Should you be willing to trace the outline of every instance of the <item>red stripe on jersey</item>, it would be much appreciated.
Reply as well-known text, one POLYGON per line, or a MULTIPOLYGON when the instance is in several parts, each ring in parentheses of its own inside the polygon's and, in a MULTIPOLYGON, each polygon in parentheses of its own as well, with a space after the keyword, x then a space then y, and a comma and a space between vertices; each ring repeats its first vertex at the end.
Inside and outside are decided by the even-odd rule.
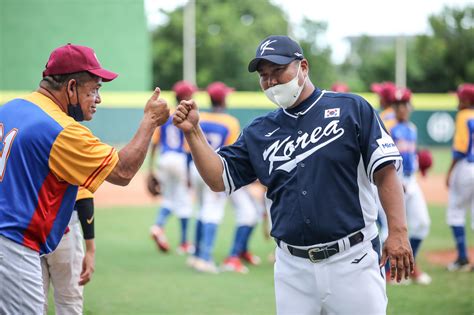
POLYGON ((52 228, 59 210, 65 193, 69 185, 67 182, 61 182, 50 172, 44 181, 38 193, 38 204, 33 215, 28 227, 24 233, 23 245, 39 252, 40 250, 40 245, 45 243, 48 236, 52 228))
POLYGON ((87 188, 91 185, 93 181, 108 164, 112 158, 113 154, 115 150, 113 147, 110 152, 106 157, 101 164, 86 180, 82 186, 85 188, 87 188))

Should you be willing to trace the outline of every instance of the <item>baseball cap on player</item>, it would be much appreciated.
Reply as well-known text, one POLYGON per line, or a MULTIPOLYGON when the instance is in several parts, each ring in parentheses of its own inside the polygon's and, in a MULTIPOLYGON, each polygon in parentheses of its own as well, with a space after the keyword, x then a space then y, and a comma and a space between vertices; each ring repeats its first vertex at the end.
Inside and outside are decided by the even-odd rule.
POLYGON ((381 83, 373 83, 371 86, 371 90, 375 93, 379 95, 380 99, 387 103, 391 103, 393 102, 395 97, 396 85, 392 82, 383 82, 381 83))
POLYGON ((394 103, 402 103, 409 102, 411 99, 411 90, 407 88, 396 88, 392 96, 393 98, 391 102, 394 103))
POLYGON ((248 72, 256 72, 258 64, 261 60, 267 60, 276 64, 285 65, 296 59, 300 60, 304 58, 302 49, 299 44, 288 36, 278 35, 271 35, 263 40, 259 45, 257 49, 255 58, 251 60, 248 66, 248 72))
POLYGON ((52 51, 43 73, 43 77, 53 75, 69 74, 79 72, 86 71, 101 78, 105 82, 114 80, 119 75, 115 73, 102 68, 96 55, 93 49, 85 46, 74 45, 69 43, 67 45, 59 47, 52 51))
POLYGON ((468 83, 464 83, 466 84, 462 84, 458 87, 457 94, 457 95, 460 101, 466 101, 471 104, 474 104, 474 84, 468 83))
POLYGON ((331 91, 345 93, 349 92, 349 86, 348 88, 347 84, 340 82, 335 82, 331 87, 331 91))
POLYGON ((197 87, 188 81, 183 80, 175 83, 172 88, 178 98, 189 98, 191 97, 193 93, 197 91, 197 87))
POLYGON ((219 102, 225 101, 224 100, 227 94, 234 91, 234 88, 232 88, 228 87, 225 83, 217 81, 212 83, 208 85, 207 89, 206 89, 208 93, 212 100, 219 102))

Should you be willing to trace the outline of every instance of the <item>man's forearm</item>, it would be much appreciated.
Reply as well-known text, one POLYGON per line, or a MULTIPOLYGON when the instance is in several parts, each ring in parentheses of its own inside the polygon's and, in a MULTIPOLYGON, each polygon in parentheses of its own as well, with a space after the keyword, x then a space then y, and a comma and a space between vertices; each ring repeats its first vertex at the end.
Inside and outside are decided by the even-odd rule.
POLYGON ((95 253, 96 249, 95 243, 94 239, 89 239, 85 240, 85 242, 86 252, 93 253, 95 253))
POLYGON ((151 119, 144 117, 136 133, 131 141, 123 148, 119 152, 119 162, 107 179, 110 182, 120 185, 127 185, 140 168, 146 156, 149 144, 156 125, 151 119))
POLYGON ((223 166, 219 156, 208 143, 199 125, 191 131, 185 134, 186 139, 190 147, 194 162, 201 176, 209 187, 214 191, 224 191, 225 187, 222 178, 223 166))
POLYGON ((407 232, 405 208, 402 185, 396 174, 395 168, 391 165, 386 167, 374 174, 380 200, 387 217, 389 232, 407 232))

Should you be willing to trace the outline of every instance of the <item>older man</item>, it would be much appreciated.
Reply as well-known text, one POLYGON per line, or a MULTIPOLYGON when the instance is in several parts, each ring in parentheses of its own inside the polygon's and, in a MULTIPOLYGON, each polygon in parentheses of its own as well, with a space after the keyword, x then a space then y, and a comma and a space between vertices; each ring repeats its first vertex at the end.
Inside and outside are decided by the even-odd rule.
POLYGON ((42 314, 44 299, 40 255, 53 251, 63 236, 73 210, 78 186, 83 186, 93 193, 105 180, 118 185, 127 185, 143 163, 152 134, 156 127, 164 123, 169 118, 169 109, 165 101, 159 98, 160 91, 157 87, 145 107, 143 119, 133 139, 119 152, 94 136, 91 131, 76 121, 91 120, 101 100, 99 90, 103 83, 116 79, 118 75, 102 68, 93 50, 88 47, 69 44, 53 50, 47 63, 38 90, 23 98, 15 99, 0 107, 0 303, 0 314, 42 314))

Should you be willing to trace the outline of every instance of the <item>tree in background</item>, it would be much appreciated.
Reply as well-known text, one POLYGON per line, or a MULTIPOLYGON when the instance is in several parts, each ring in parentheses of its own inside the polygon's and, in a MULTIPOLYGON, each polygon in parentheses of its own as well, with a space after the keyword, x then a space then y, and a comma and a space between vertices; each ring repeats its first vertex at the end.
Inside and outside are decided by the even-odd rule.
MULTIPOLYGON (((419 35, 407 41, 407 84, 415 92, 442 92, 453 91, 461 82, 474 82, 474 6, 468 6, 462 9, 446 8, 438 14, 430 16, 429 21, 432 31, 432 35, 419 35)), ((367 36, 363 36, 354 44, 353 53, 341 66, 339 70, 354 91, 367 91, 371 83, 389 80, 395 81, 395 36, 393 45, 379 50, 372 38, 367 36)))
MULTIPOLYGON (((258 82, 247 71, 247 63, 253 58, 257 44, 264 38, 272 34, 287 34, 288 24, 282 9, 267 0, 243 0, 239 1, 225 0, 196 0, 196 49, 197 85, 203 87, 216 80, 223 81, 239 90, 259 90, 258 82)), ((409 38, 407 42, 407 83, 414 92, 445 92, 455 90, 460 82, 474 82, 474 6, 469 5, 464 8, 445 8, 438 14, 433 15, 428 19, 433 33, 409 38)), ((327 23, 313 21, 306 18, 296 29, 295 39, 299 41, 311 66, 311 76, 320 88, 328 88, 336 81, 345 81, 353 92, 369 91, 371 83, 395 79, 395 37, 393 44, 380 49, 371 37, 363 36, 353 44, 353 54, 341 65, 336 66, 331 61, 331 49, 324 42, 327 23)), ((169 21, 156 29, 153 33, 153 75, 154 83, 168 90, 175 82, 182 79, 183 67, 182 41, 183 7, 178 7, 173 11, 165 13, 169 21)))
POLYGON ((432 36, 425 35, 419 36, 416 43, 415 54, 418 65, 418 69, 412 69, 416 72, 409 72, 409 83, 418 91, 429 92, 443 92, 455 90, 458 85, 463 82, 474 82, 474 6, 470 5, 465 8, 453 8, 445 7, 441 13, 430 16, 429 21, 433 34, 432 36))
MULTIPOLYGON (((217 80, 222 81, 238 90, 259 90, 258 80, 251 78, 247 70, 248 62, 255 56, 255 48, 262 39, 271 34, 286 34, 288 25, 280 8, 267 1, 243 0, 237 2, 230 0, 208 0, 204 1, 196 1, 196 51, 197 85, 201 87, 217 80)), ((170 89, 174 82, 182 79, 183 67, 182 40, 183 6, 171 12, 164 12, 168 17, 168 23, 156 29, 153 35, 153 73, 154 83, 166 89, 170 89)))
POLYGON ((331 62, 331 48, 321 42, 327 29, 327 23, 323 22, 317 22, 307 18, 304 18, 298 32, 299 42, 303 50, 305 58, 309 61, 310 69, 310 75, 317 86, 323 89, 329 89, 336 80, 337 78, 336 66, 331 62))

